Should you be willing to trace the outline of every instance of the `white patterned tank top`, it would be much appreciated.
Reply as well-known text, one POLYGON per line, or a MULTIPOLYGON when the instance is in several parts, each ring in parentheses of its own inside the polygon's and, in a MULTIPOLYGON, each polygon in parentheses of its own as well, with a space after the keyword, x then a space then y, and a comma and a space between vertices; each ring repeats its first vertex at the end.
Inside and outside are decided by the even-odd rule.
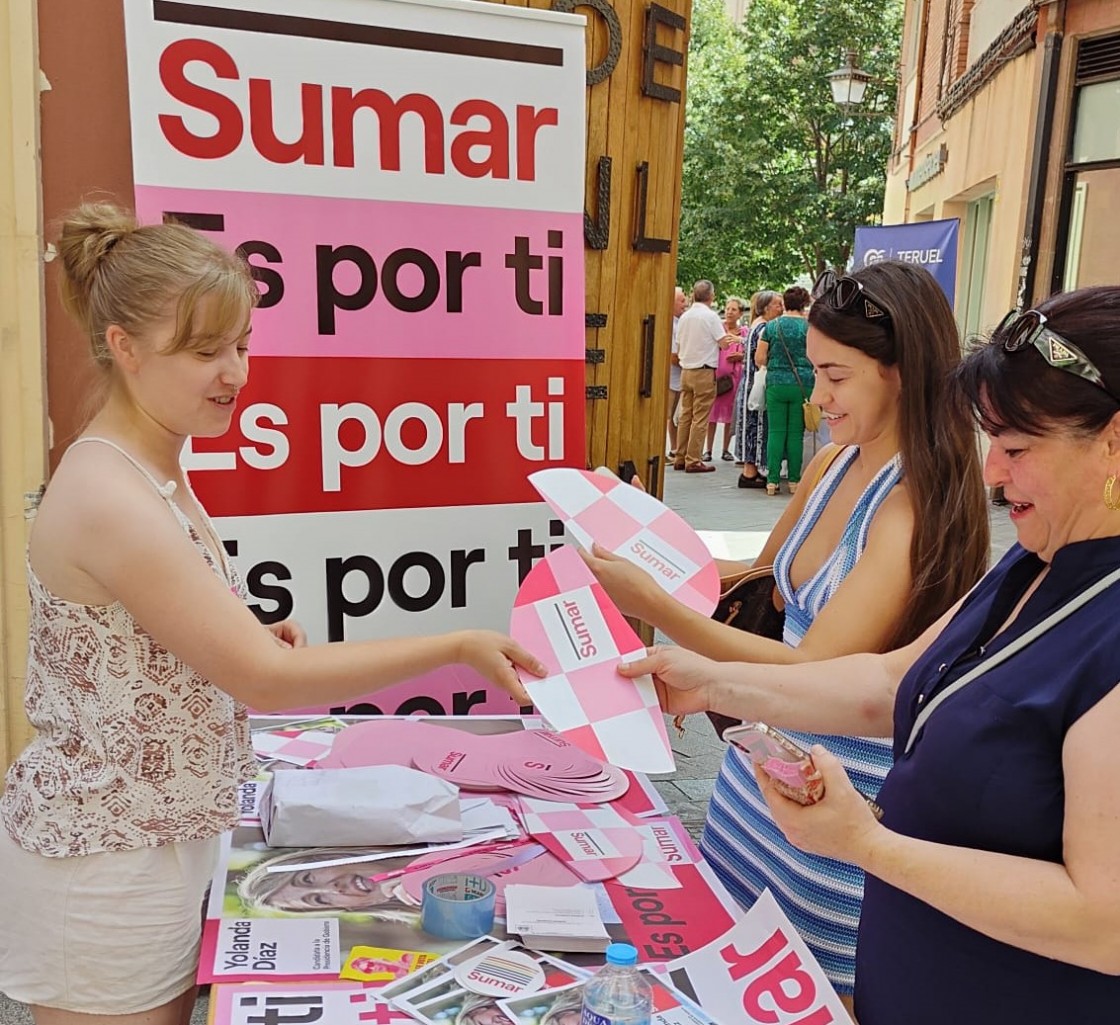
MULTIPOLYGON (((215 836, 237 824, 236 785, 256 772, 244 707, 156 642, 118 601, 104 606, 83 605, 57 598, 40 582, 28 561, 30 612, 25 708, 36 735, 8 770, 0 813, 10 836, 26 849, 52 858, 154 846, 215 836)), ((101 442, 119 451, 157 490, 210 567, 242 598, 243 586, 222 551, 217 560, 172 497, 174 484, 161 485, 129 454, 109 440, 90 436, 74 443, 101 442)))

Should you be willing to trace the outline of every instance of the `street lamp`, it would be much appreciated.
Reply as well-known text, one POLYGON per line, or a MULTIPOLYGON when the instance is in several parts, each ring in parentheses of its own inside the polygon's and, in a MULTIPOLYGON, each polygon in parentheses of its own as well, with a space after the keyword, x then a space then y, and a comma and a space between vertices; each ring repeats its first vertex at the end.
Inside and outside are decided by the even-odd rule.
POLYGON ((869 83, 873 80, 873 76, 858 67, 856 50, 847 50, 844 67, 827 74, 834 102, 847 113, 862 103, 869 83))

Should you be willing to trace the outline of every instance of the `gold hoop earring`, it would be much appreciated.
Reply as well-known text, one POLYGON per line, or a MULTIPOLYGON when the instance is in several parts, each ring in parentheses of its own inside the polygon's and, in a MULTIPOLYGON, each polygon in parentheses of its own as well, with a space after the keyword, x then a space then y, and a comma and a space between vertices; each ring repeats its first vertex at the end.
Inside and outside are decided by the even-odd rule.
POLYGON ((1120 496, 1115 494, 1115 488, 1117 481, 1117 475, 1110 475, 1105 482, 1103 499, 1107 509, 1114 511, 1120 511, 1120 496))

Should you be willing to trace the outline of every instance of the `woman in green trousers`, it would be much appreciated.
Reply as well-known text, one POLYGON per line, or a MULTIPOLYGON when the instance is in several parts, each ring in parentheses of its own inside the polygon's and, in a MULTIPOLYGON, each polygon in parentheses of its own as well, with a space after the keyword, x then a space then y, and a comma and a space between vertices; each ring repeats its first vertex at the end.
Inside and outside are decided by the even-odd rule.
POLYGON ((785 314, 768 324, 759 342, 756 355, 756 364, 767 367, 766 402, 769 430, 767 448, 767 463, 769 478, 766 490, 768 495, 778 495, 782 460, 786 461, 789 492, 794 494, 800 480, 803 461, 803 439, 805 427, 802 406, 813 390, 813 368, 806 354, 808 290, 795 285, 784 292, 785 314))

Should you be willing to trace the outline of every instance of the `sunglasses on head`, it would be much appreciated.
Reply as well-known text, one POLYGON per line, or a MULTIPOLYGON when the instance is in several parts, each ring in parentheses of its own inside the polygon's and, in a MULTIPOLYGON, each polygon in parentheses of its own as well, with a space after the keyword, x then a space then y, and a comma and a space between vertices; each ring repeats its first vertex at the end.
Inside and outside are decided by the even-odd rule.
POLYGON ((1048 365, 1086 380, 1112 395, 1099 370, 1077 346, 1047 326, 1047 317, 1035 309, 1029 309, 1021 313, 1014 309, 1005 316, 996 330, 994 337, 1003 337, 1002 346, 1005 352, 1012 353, 1031 347, 1040 353, 1048 365))
POLYGON ((868 292, 862 282, 848 275, 837 275, 833 270, 826 270, 817 279, 810 294, 815 302, 822 302, 834 309, 841 311, 852 311, 872 323, 890 323, 891 319, 889 311, 883 303, 868 292))

